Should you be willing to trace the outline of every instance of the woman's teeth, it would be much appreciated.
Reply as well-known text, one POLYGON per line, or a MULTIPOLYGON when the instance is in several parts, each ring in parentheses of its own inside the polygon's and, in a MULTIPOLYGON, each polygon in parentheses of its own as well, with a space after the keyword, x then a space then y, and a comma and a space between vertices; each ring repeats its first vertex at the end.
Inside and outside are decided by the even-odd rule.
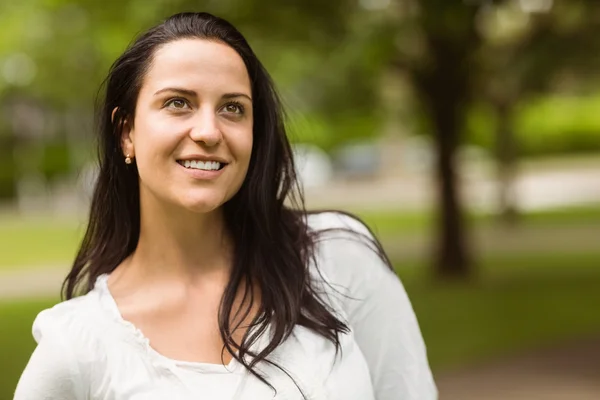
POLYGON ((203 170, 218 170, 222 167, 220 162, 212 161, 205 161, 207 162, 192 160, 187 160, 179 162, 186 168, 196 169, 203 170))

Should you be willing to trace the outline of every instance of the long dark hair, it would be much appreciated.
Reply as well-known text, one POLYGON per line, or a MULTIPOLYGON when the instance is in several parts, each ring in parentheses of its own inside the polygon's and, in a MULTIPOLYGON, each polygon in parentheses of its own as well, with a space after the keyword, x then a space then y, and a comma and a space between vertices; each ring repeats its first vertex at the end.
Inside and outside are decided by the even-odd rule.
MULTIPOLYGON (((268 384, 254 369, 255 364, 266 359, 269 354, 290 335, 295 325, 301 325, 323 336, 340 348, 339 334, 349 331, 348 326, 334 315, 325 302, 320 299, 309 272, 310 262, 315 261, 316 234, 308 229, 303 197, 296 178, 293 156, 285 131, 282 108, 271 79, 241 33, 227 21, 207 13, 182 13, 173 16, 140 36, 114 63, 105 82, 105 95, 98 106, 99 173, 92 199, 88 227, 71 270, 63 284, 63 296, 68 299, 91 290, 98 276, 111 272, 136 249, 140 231, 139 177, 135 164, 124 164, 120 138, 124 122, 133 123, 136 102, 144 76, 157 49, 164 44, 183 38, 196 38, 219 41, 232 47, 243 59, 249 75, 254 103, 253 149, 247 175, 238 193, 224 205, 225 222, 234 242, 234 265, 220 304, 218 323, 225 349, 262 381, 268 384), (248 305, 235 320, 244 320, 255 302, 252 282, 256 282, 260 291, 260 304, 251 328, 238 344, 233 338, 232 311, 238 287, 244 288, 244 303, 248 305), (249 349, 270 324, 272 336, 268 345, 256 354, 249 349), (246 360, 246 355, 251 355, 251 361, 246 360)), ((384 254, 377 242, 379 253, 384 254)))

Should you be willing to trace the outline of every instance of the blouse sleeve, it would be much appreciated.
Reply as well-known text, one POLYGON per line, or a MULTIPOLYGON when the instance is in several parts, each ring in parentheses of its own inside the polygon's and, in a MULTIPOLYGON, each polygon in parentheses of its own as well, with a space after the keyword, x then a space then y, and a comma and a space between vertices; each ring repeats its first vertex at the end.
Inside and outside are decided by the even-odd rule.
MULTIPOLYGON (((438 399, 437 391, 427 359, 426 349, 414 311, 403 285, 396 275, 364 241, 348 233, 327 234, 323 246, 326 250, 325 272, 337 293, 336 297, 341 305, 355 336, 356 341, 368 364, 376 400, 427 400, 438 399)), ((336 215, 337 221, 333 226, 339 228, 347 228, 362 235, 371 236, 365 226, 350 217, 336 215)))
POLYGON ((38 344, 21 376, 16 389, 14 400, 81 400, 85 398, 81 389, 81 380, 76 360, 64 337, 65 332, 60 332, 50 310, 40 312, 33 325, 33 336, 38 344))

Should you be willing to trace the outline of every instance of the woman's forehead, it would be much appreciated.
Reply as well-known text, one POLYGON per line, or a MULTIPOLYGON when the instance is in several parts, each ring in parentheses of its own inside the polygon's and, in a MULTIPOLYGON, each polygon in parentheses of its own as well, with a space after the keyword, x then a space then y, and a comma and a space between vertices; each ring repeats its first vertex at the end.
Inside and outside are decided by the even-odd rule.
POLYGON ((144 80, 145 89, 153 93, 166 87, 180 87, 197 91, 206 88, 221 89, 228 92, 232 91, 245 93, 250 97, 250 81, 246 67, 240 55, 229 46, 220 42, 198 39, 182 39, 162 45, 155 53, 149 70, 144 80))

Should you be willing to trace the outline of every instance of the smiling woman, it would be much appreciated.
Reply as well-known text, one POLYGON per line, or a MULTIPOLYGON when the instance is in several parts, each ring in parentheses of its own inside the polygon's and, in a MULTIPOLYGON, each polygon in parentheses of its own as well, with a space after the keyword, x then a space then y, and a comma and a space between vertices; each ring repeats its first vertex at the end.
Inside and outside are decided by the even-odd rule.
POLYGON ((247 172, 252 151, 253 135, 252 92, 250 79, 243 60, 233 48, 223 43, 195 38, 184 38, 161 46, 154 54, 152 66, 146 74, 137 99, 134 118, 124 121, 122 132, 122 148, 125 153, 135 157, 140 180, 140 194, 141 210, 154 209, 155 202, 166 203, 197 213, 210 213, 227 201, 240 189, 247 172))
POLYGON ((106 95, 99 113, 100 172, 95 188, 87 231, 63 288, 67 300, 38 314, 32 329, 38 345, 22 375, 16 391, 15 400, 62 399, 126 400, 133 399, 205 399, 426 400, 438 397, 413 309, 383 250, 368 228, 356 219, 340 212, 308 213, 304 207, 283 122, 281 106, 270 78, 242 35, 229 22, 206 13, 183 13, 172 17, 139 37, 112 66, 106 85, 106 95))

